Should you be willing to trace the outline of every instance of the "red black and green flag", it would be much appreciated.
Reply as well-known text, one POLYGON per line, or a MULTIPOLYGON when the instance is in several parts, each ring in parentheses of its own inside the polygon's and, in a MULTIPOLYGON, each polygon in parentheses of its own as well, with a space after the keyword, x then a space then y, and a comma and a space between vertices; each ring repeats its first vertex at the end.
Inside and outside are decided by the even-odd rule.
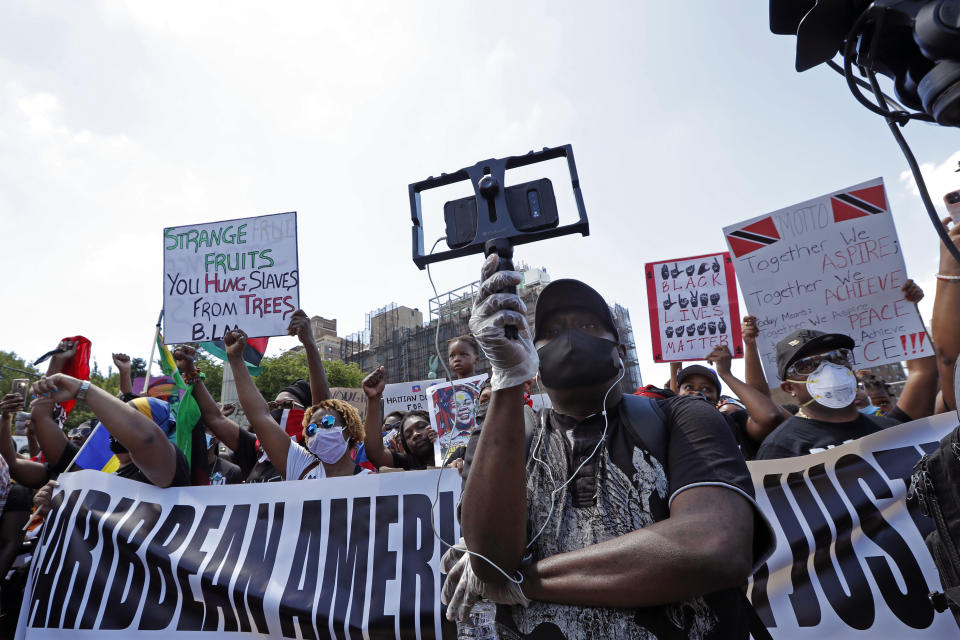
MULTIPOLYGON (((262 368, 260 363, 266 350, 269 338, 248 338, 243 354, 243 359, 251 375, 255 376, 262 372, 262 368)), ((200 346, 209 353, 226 362, 227 357, 223 340, 217 340, 210 342, 201 342, 200 346)))

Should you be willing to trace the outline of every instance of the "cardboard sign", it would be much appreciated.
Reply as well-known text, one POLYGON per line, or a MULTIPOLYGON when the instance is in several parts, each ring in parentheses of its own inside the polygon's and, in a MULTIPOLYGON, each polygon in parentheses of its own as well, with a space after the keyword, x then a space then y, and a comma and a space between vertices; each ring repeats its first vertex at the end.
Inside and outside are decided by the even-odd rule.
POLYGON ((727 345, 735 358, 743 356, 739 311, 733 267, 728 253, 724 252, 646 264, 645 269, 654 361, 659 362, 702 360, 718 345, 727 345))
POLYGON ((291 314, 299 308, 299 285, 296 212, 290 212, 243 219, 168 228, 164 228, 164 339, 166 344, 220 340, 225 333, 235 328, 243 329, 251 338, 285 335, 291 314))
POLYGON ((342 400, 354 407, 359 413, 361 420, 365 420, 367 405, 367 397, 361 389, 352 388, 330 387, 331 398, 342 400))
POLYGON ((427 387, 446 382, 445 378, 438 379, 393 383, 385 385, 383 397, 384 406, 383 411, 384 416, 394 411, 409 411, 418 410, 427 411, 427 387))
POLYGON ((436 464, 441 467, 451 451, 466 445, 475 423, 479 395, 488 374, 478 375, 432 386, 427 389, 428 411, 432 426, 439 436, 434 444, 436 464))
POLYGON ((798 328, 850 335, 856 344, 854 353, 857 369, 928 356, 933 352, 914 304, 905 301, 901 288, 907 278, 904 260, 882 181, 880 178, 723 228, 748 312, 758 318, 758 347, 769 386, 780 385, 775 362, 775 344, 798 328))

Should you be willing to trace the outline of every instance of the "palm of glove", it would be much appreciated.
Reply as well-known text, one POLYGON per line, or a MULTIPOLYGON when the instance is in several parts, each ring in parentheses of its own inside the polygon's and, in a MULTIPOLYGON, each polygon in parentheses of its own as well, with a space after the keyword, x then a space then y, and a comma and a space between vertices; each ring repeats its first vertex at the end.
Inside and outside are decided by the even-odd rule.
POLYGON ((539 367, 539 359, 532 340, 532 335, 525 317, 526 307, 518 295, 498 292, 522 282, 522 278, 517 271, 496 271, 500 258, 493 253, 484 263, 481 274, 482 283, 474 304, 469 327, 491 365, 491 384, 493 390, 517 386, 535 376, 539 367), (507 338, 505 329, 508 325, 517 327, 518 335, 516 339, 507 338))
POLYGON ((511 581, 507 581, 501 585, 491 585, 480 580, 472 570, 464 539, 460 538, 458 544, 448 549, 441 561, 441 570, 447 574, 441 593, 441 601, 447 605, 446 619, 453 621, 466 622, 472 609, 481 597, 500 604, 529 606, 530 600, 525 597, 519 585, 511 581))

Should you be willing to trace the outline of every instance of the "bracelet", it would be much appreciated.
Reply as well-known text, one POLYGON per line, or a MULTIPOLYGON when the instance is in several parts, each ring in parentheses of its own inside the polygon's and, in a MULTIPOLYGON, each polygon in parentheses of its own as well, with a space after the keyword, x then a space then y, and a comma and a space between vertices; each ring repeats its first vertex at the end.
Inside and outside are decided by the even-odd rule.
POLYGON ((194 370, 193 372, 187 373, 182 375, 183 379, 186 384, 194 384, 206 377, 198 370, 194 370))
POLYGON ((960 281, 960 275, 946 275, 938 273, 936 275, 937 280, 949 282, 956 282, 960 281))

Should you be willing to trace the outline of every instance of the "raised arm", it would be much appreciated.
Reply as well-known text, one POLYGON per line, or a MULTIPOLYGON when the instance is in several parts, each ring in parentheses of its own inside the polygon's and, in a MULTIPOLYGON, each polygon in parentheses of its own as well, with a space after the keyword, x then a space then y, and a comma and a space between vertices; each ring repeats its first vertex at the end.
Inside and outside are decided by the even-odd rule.
MULTIPOLYGON (((393 456, 384 446, 381 435, 382 429, 382 423, 380 403, 386 382, 385 367, 381 366, 365 377, 362 383, 362 388, 367 398, 367 403, 364 446, 367 457, 376 467, 393 467, 393 456)), ((399 428, 403 428, 402 422, 399 428)))
POLYGON ((33 431, 40 449, 46 460, 53 468, 57 466, 66 449, 69 441, 66 435, 53 417, 54 404, 47 398, 38 397, 31 403, 31 422, 33 431))
POLYGON ((53 354, 50 359, 46 375, 51 376, 62 371, 76 353, 76 342, 71 340, 62 340, 58 345, 59 351, 53 354))
POLYGON ((19 394, 7 394, 0 402, 0 454, 8 465, 11 477, 18 482, 34 489, 41 487, 47 482, 49 476, 46 466, 40 463, 21 458, 17 453, 15 444, 11 435, 11 424, 12 418, 23 405, 23 397, 19 394))
MULTIPOLYGON (((114 438, 127 449, 133 462, 156 487, 169 487, 176 473, 176 449, 163 430, 149 418, 135 408, 97 387, 90 385, 83 400, 114 438)), ((82 381, 64 374, 57 374, 34 383, 33 391, 39 399, 34 406, 46 405, 48 417, 51 401, 62 402, 76 397, 81 388, 82 381)))
POLYGON ((744 350, 745 383, 769 398, 772 396, 764 374, 756 341, 759 334, 757 319, 753 316, 745 316, 742 322, 741 328, 744 350))
POLYGON ((331 397, 329 385, 322 362, 322 357, 315 341, 309 317, 303 311, 298 309, 292 316, 288 329, 288 334, 297 336, 305 350, 309 372, 309 380, 311 389, 312 403, 316 404, 331 397))
POLYGON ((124 394, 130 394, 134 393, 132 385, 131 368, 131 360, 128 354, 121 353, 113 353, 112 357, 114 364, 118 367, 120 392, 124 394))
MULTIPOLYGON (((912 419, 924 418, 933 414, 939 387, 939 376, 936 355, 907 361, 908 376, 903 389, 897 402, 897 406, 912 419)), ((903 285, 902 290, 907 301, 916 304, 922 299, 924 294, 922 290, 912 279, 908 279, 903 285)))
POLYGON ((234 422, 224 416, 206 387, 203 380, 197 376, 197 371, 195 367, 195 349, 188 345, 181 345, 174 350, 172 354, 179 370, 185 379, 196 378, 193 390, 193 395, 196 400, 201 412, 201 416, 207 428, 222 442, 233 451, 237 451, 240 427, 234 422))
POLYGON ((707 361, 716 366, 717 373, 723 382, 743 403, 749 415, 746 425, 747 432, 751 439, 758 443, 763 441, 766 436, 787 417, 784 410, 771 400, 769 396, 762 393, 755 388, 734 376, 731 371, 732 354, 726 345, 717 345, 707 357, 707 361))
MULTIPOLYGON (((512 271, 496 272, 500 258, 493 253, 483 265, 481 276, 482 284, 475 300, 469 326, 491 365, 492 395, 461 500, 462 530, 468 548, 487 557, 508 573, 514 573, 524 557, 527 538, 526 524, 527 520, 525 459, 526 454, 523 409, 523 383, 535 375, 540 364, 524 314, 525 306, 516 294, 497 293, 505 288, 520 284, 520 275, 512 271), (518 339, 510 339, 505 334, 506 325, 517 326, 518 339)), ((484 580, 497 581, 503 577, 485 561, 471 555, 470 564, 477 576, 484 580)))
MULTIPOLYGON (((932 329, 944 405, 950 410, 954 410, 957 406, 954 394, 954 368, 960 349, 960 331, 957 326, 957 319, 960 315, 960 266, 941 242, 940 251, 940 264, 933 310, 932 329)), ((943 221, 944 227, 953 222, 948 229, 948 235, 955 245, 960 247, 960 223, 948 216, 943 221)))
POLYGON ((677 375, 682 367, 682 362, 670 362, 670 369, 669 390, 676 394, 679 393, 679 388, 677 382, 677 375))
POLYGON ((239 402, 261 445, 274 466, 281 474, 285 475, 287 456, 290 445, 290 438, 271 416, 267 403, 256 386, 242 358, 243 351, 246 344, 247 336, 242 330, 234 329, 223 336, 228 358, 234 377, 239 402))

